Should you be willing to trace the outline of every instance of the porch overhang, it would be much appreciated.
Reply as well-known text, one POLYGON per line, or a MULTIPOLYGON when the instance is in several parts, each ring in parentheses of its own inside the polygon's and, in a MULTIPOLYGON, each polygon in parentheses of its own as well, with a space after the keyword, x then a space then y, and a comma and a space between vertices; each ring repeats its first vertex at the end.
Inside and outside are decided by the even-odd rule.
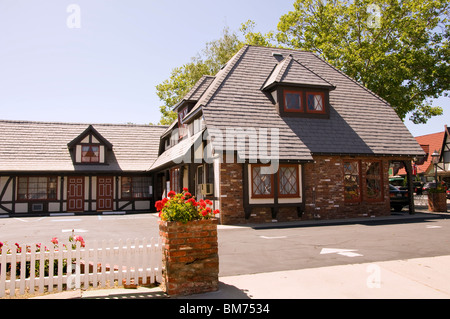
POLYGON ((201 139, 204 131, 204 129, 188 138, 184 139, 179 143, 169 149, 159 156, 150 168, 149 171, 156 171, 170 166, 174 164, 180 164, 184 162, 186 163, 186 159, 190 160, 191 158, 188 153, 193 145, 200 139, 201 139))

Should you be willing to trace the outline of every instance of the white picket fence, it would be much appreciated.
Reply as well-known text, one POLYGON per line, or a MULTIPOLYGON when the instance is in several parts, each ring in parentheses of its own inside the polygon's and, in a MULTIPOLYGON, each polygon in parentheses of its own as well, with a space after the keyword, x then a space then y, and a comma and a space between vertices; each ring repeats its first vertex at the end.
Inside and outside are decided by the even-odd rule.
MULTIPOLYGON (((30 249, 27 253, 24 245, 19 245, 23 252, 17 252, 15 245, 8 254, 5 248, 0 256, 0 297, 40 293, 56 291, 94 287, 113 287, 116 280, 120 287, 124 282, 128 285, 133 283, 142 285, 161 282, 161 266, 162 260, 160 239, 153 239, 148 240, 144 238, 141 240, 119 240, 117 246, 113 240, 100 242, 95 241, 89 242, 82 248, 78 241, 76 249, 72 249, 72 244, 66 244, 68 248, 60 249, 56 248, 51 244, 47 245, 49 251, 44 251, 43 244, 40 252, 30 249)), ((60 242, 59 247, 64 247, 60 242)))

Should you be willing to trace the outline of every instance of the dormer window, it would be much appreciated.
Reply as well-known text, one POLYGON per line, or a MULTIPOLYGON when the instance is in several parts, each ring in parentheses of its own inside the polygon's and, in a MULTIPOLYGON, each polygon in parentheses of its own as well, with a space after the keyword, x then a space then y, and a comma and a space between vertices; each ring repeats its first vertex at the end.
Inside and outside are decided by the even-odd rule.
POLYGON ((183 121, 184 117, 188 114, 188 107, 186 106, 178 111, 178 120, 179 134, 179 138, 181 139, 185 136, 187 135, 188 131, 187 126, 183 121))
POLYGON ((325 94, 322 92, 306 92, 307 108, 307 112, 310 113, 325 113, 325 94))
POLYGON ((276 64, 272 72, 266 80, 261 89, 269 94, 280 116, 293 117, 298 117, 321 118, 325 119, 329 118, 330 107, 329 102, 329 95, 330 91, 334 90, 335 86, 320 76, 298 61, 294 59, 292 55, 288 55, 282 60, 278 53, 276 56, 276 64))
POLYGON ((71 152, 74 164, 107 164, 107 151, 112 151, 113 145, 102 136, 94 127, 90 125, 86 130, 68 144, 68 147, 71 152))
POLYGON ((284 110, 287 112, 303 112, 302 93, 301 91, 290 91, 286 90, 285 92, 284 90, 284 110))
POLYGON ((323 115, 327 116, 328 112, 328 102, 327 104, 328 93, 327 91, 323 91, 303 89, 280 89, 282 93, 283 99, 281 99, 283 105, 280 108, 286 116, 297 116, 293 113, 305 115, 311 114, 313 118, 314 117, 318 117, 314 115, 323 115))
POLYGON ((99 163, 100 159, 100 146, 96 145, 82 145, 81 148, 81 162, 84 163, 99 163))

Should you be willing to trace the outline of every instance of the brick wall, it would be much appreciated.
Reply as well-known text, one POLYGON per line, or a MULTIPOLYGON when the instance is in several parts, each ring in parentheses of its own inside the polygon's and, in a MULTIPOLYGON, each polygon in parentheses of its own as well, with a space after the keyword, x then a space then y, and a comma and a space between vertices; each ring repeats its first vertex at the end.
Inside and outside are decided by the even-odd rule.
POLYGON ((221 163, 220 166, 220 212, 221 210, 220 218, 221 224, 239 224, 246 223, 243 203, 243 164, 235 163, 221 163))
MULTIPOLYGON (((299 219, 296 207, 280 207, 276 219, 280 222, 284 221, 307 220, 318 218, 323 219, 338 219, 359 217, 382 216, 390 214, 389 184, 388 176, 389 162, 392 158, 368 157, 314 156, 314 163, 303 164, 303 192, 304 214, 299 219), (350 203, 344 202, 344 173, 343 166, 344 160, 358 160, 361 167, 360 184, 362 195, 361 202, 350 203), (367 201, 367 194, 365 186, 367 163, 374 160, 381 161, 383 190, 383 200, 376 202, 367 201)), ((263 223, 272 222, 272 216, 270 207, 252 207, 250 219, 245 219, 243 193, 243 164, 235 164, 222 163, 220 168, 221 224, 263 223)))
POLYGON ((312 219, 316 218, 325 219, 338 219, 360 217, 381 216, 390 214, 389 183, 388 177, 389 161, 384 159, 369 157, 362 157, 348 158, 336 156, 314 156, 314 163, 308 163, 304 165, 305 201, 305 213, 302 219, 312 219), (343 163, 347 159, 360 161, 361 168, 360 183, 360 188, 362 192, 362 199, 360 202, 350 203, 344 201, 344 174, 343 163), (372 160, 381 160, 383 175, 383 201, 371 202, 367 201, 367 189, 365 186, 367 163, 372 160))
POLYGON ((193 221, 186 224, 178 222, 170 222, 160 221, 160 235, 163 243, 162 252, 162 280, 161 287, 168 295, 188 295, 214 291, 218 290, 219 258, 218 253, 217 228, 218 221, 215 219, 209 220, 193 221))

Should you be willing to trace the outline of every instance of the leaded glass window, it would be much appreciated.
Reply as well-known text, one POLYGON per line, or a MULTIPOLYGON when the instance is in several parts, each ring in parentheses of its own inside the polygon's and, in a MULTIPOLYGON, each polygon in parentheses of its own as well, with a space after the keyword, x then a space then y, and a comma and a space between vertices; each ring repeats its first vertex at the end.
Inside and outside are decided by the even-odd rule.
POLYGON ((298 165, 288 165, 284 166, 280 166, 279 171, 279 197, 298 197, 299 193, 298 180, 299 179, 298 172, 298 165))
POLYGON ((360 184, 359 161, 345 161, 344 164, 344 194, 345 200, 350 202, 355 201, 360 201, 360 184))
POLYGON ((263 174, 261 171, 262 166, 252 165, 252 197, 273 197, 273 174, 263 174))

